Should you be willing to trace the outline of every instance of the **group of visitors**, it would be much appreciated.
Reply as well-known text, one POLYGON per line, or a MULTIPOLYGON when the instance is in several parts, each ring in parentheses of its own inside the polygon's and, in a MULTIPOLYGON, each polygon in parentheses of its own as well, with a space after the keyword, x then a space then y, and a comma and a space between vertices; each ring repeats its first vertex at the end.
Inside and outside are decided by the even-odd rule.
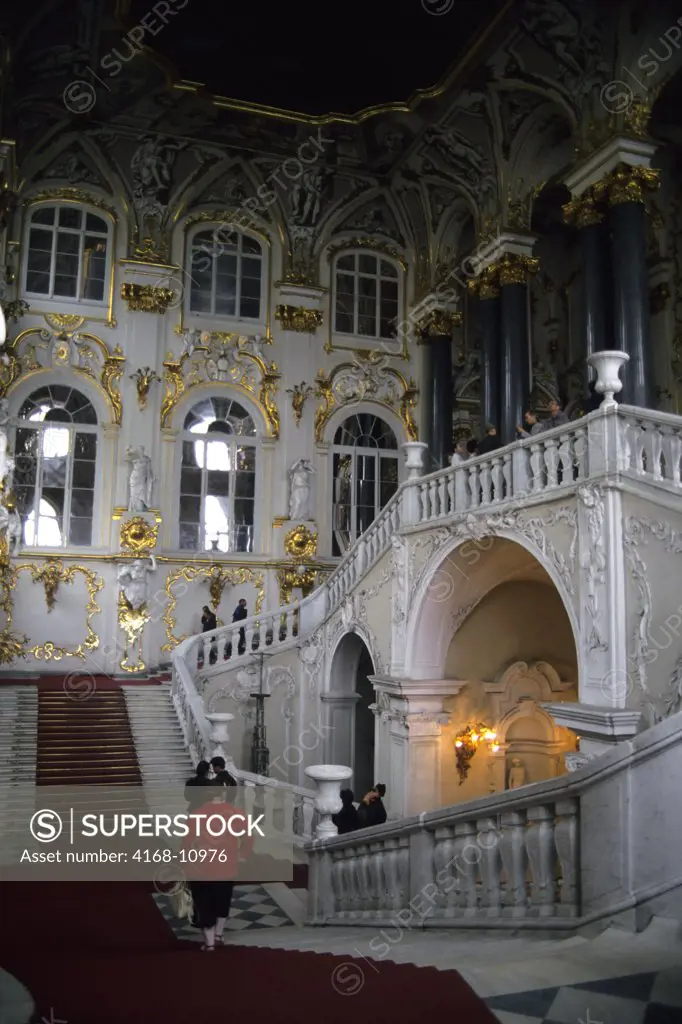
POLYGON ((355 806, 353 790, 348 789, 342 790, 340 796, 342 803, 342 808, 337 814, 332 816, 332 821, 336 826, 339 834, 346 834, 363 828, 367 828, 382 824, 387 820, 387 814, 383 802, 386 791, 385 784, 376 784, 363 798, 359 805, 355 806))
MULTIPOLYGON (((473 438, 466 440, 461 440, 457 443, 452 459, 453 465, 477 456, 488 455, 502 447, 502 442, 497 432, 497 428, 492 424, 486 424, 484 437, 479 441, 473 438)), ((533 410, 527 410, 524 415, 524 425, 517 426, 518 437, 530 437, 568 423, 569 419, 558 401, 553 400, 549 405, 549 418, 540 421, 533 410)), ((596 397, 596 409, 600 403, 602 398, 594 390, 594 385, 590 384, 592 396, 586 405, 586 412, 593 411, 592 400, 596 397)))
MULTIPOLYGON (((218 629, 216 613, 208 606, 204 606, 202 610, 202 616, 201 620, 202 632, 211 632, 218 629)), ((238 603, 232 618, 233 623, 242 621, 248 617, 247 601, 243 597, 238 603)), ((238 654, 243 655, 246 649, 246 641, 245 628, 241 627, 239 631, 238 654)), ((210 663, 215 664, 217 657, 217 646, 213 637, 210 655, 210 663)), ((225 648, 225 658, 230 659, 232 652, 232 643, 228 642, 225 648)))

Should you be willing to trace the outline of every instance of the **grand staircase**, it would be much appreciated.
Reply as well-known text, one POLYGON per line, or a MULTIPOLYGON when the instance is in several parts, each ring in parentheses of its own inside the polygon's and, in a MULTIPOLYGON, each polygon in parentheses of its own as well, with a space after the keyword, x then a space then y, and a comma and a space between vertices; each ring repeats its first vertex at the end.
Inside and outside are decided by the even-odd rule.
POLYGON ((181 787, 195 769, 186 747, 177 714, 172 705, 170 683, 162 683, 157 686, 123 686, 122 692, 124 697, 143 784, 147 786, 181 787))
POLYGON ((99 689, 96 684, 91 693, 48 684, 38 686, 38 743, 36 780, 39 785, 141 785, 141 777, 124 694, 120 688, 99 689))

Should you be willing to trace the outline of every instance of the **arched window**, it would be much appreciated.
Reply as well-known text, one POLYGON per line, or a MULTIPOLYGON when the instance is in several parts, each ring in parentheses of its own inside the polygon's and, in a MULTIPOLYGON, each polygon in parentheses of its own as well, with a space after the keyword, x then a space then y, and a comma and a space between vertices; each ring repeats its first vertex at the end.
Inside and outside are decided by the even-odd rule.
POLYGON ((213 229, 200 230, 192 236, 190 244, 190 268, 189 312, 211 316, 259 321, 261 317, 264 263, 262 246, 258 240, 250 236, 220 226, 213 229))
POLYGON ((183 427, 180 491, 180 530, 179 545, 181 549, 229 552, 254 552, 256 475, 259 440, 254 419, 241 405, 227 397, 212 397, 199 402, 186 416, 183 427))
POLYGON ((378 417, 368 413, 357 413, 343 422, 336 432, 333 445, 333 532, 332 555, 341 556, 361 534, 369 527, 380 510, 384 507, 398 487, 398 447, 395 435, 389 426, 378 417))
POLYGON ((362 251, 338 256, 335 263, 334 332, 380 339, 395 338, 399 314, 399 280, 397 267, 389 260, 362 251))
POLYGON ((96 411, 86 396, 70 386, 53 384, 42 387, 25 400, 18 413, 15 435, 15 456, 14 489, 23 526, 23 542, 28 547, 90 546, 92 542, 98 432, 96 411))
POLYGON ((110 224, 104 217, 85 208, 72 204, 41 205, 32 210, 29 217, 23 290, 27 296, 101 303, 106 302, 106 284, 110 261, 110 224))

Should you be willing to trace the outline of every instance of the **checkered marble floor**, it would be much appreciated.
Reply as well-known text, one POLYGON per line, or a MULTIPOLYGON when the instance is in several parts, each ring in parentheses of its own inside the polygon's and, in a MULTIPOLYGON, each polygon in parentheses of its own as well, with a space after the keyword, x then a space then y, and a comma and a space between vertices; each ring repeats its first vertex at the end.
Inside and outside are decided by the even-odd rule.
POLYGON ((682 1024, 682 969, 676 968, 656 973, 645 973, 580 984, 521 992, 489 998, 486 1002, 502 1024, 682 1024))
MULTIPOLYGON (((230 915, 226 923, 226 933, 235 933, 254 928, 271 929, 294 925, 294 921, 266 890, 263 886, 257 885, 235 885, 230 915)), ((203 941, 202 932, 184 920, 178 920, 174 915, 169 897, 156 892, 153 897, 157 906, 178 939, 193 941, 203 941)))

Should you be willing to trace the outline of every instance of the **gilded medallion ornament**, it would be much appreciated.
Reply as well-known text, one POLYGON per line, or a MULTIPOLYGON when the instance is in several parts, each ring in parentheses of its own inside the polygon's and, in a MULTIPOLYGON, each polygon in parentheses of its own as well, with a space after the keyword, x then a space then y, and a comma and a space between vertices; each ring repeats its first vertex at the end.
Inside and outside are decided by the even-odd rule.
POLYGON ((144 285, 129 283, 123 283, 121 287, 121 297, 127 304, 130 312, 139 311, 160 314, 164 314, 174 300, 174 292, 170 289, 162 288, 149 285, 144 285))
POLYGON ((318 537, 316 532, 312 532, 309 528, 302 524, 290 530, 285 537, 284 542, 284 549, 286 554, 296 559, 304 559, 315 558, 317 551, 317 545, 318 537))
POLYGON ((148 554, 156 547, 158 531, 158 525, 147 522, 143 517, 138 515, 122 524, 120 534, 120 548, 127 553, 138 555, 148 554))
POLYGON ((302 333, 314 333, 317 327, 323 323, 323 314, 321 310, 311 309, 302 306, 278 305, 275 311, 275 318, 281 323, 284 330, 302 333))

